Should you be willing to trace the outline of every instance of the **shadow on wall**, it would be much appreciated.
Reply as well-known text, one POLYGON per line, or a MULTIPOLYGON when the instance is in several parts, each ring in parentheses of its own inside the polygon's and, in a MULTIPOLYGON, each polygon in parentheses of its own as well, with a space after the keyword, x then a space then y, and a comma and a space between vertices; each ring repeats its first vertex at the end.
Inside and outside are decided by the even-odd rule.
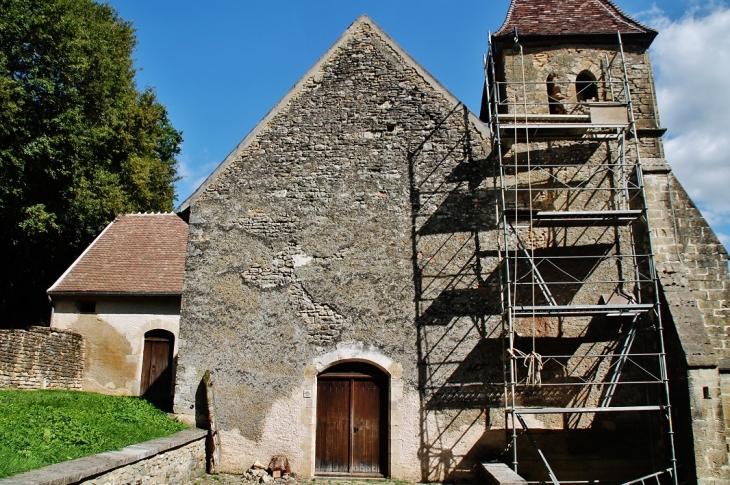
POLYGON ((195 419, 196 427, 200 429, 208 429, 210 425, 209 416, 210 415, 208 407, 207 392, 205 382, 201 379, 196 389, 195 398, 195 419))
MULTIPOLYGON (((499 306, 498 286, 492 277, 485 280, 480 235, 496 229, 493 211, 494 192, 482 182, 489 179, 491 168, 488 159, 474 157, 468 110, 463 106, 456 106, 408 156, 412 213, 412 258, 415 294, 420 399, 420 461, 422 481, 452 480, 470 450, 483 441, 486 423, 486 403, 499 397, 501 390, 489 385, 501 379, 501 366, 496 367, 500 379, 490 374, 494 369, 489 364, 502 353, 490 354, 486 337, 494 332, 499 306), (441 129, 447 124, 463 126, 463 135, 441 155, 425 149, 439 138, 441 129)), ((472 454, 482 455, 476 448, 472 454)), ((491 258, 493 266, 497 258, 491 258)))

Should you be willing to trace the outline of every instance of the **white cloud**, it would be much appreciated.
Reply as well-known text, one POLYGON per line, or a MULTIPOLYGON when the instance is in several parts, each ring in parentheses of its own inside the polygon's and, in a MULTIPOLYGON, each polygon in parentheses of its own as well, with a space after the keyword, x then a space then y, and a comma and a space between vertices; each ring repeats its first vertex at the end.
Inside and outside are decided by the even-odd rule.
POLYGON ((189 197, 205 180, 217 166, 219 162, 209 161, 205 163, 191 163, 188 157, 183 154, 179 159, 178 168, 178 174, 182 179, 175 183, 176 195, 175 205, 177 206, 189 197))
POLYGON ((723 5, 709 4, 702 8, 696 8, 679 20, 671 20, 653 11, 654 19, 650 23, 658 28, 660 32, 651 49, 657 85, 657 94, 662 125, 669 129, 665 138, 666 155, 677 177, 714 227, 730 230, 730 133, 730 9, 723 5))
POLYGON ((730 242, 730 235, 722 233, 717 233, 718 238, 719 238, 723 245, 727 248, 730 242))

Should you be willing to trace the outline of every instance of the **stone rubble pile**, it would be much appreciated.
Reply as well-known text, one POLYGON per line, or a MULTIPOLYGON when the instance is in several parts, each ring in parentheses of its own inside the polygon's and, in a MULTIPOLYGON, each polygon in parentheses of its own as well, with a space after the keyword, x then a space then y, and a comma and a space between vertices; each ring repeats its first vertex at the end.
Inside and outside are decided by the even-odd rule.
POLYGON ((271 460, 268 467, 257 461, 240 477, 246 482, 279 485, 295 485, 298 483, 294 475, 291 471, 288 460, 284 455, 275 455, 271 460))

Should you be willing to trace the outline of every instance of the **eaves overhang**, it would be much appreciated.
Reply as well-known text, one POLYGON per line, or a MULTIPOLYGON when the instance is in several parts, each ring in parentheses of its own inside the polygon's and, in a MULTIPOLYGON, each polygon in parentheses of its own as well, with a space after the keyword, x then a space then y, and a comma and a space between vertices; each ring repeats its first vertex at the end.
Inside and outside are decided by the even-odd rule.
MULTIPOLYGON (((576 34, 546 35, 520 35, 518 30, 518 39, 520 44, 526 47, 554 47, 560 45, 570 45, 574 44, 587 45, 618 45, 618 33, 576 34)), ((638 46, 644 49, 648 49, 658 34, 656 31, 644 33, 621 33, 621 39, 623 44, 633 46, 638 46)), ((492 35, 492 42, 497 52, 501 52, 505 48, 511 48, 514 41, 514 33, 498 35, 492 35)))
POLYGON ((79 296, 83 297, 96 296, 120 296, 131 297, 176 296, 182 296, 182 292, 125 292, 103 291, 47 291, 48 296, 79 296))

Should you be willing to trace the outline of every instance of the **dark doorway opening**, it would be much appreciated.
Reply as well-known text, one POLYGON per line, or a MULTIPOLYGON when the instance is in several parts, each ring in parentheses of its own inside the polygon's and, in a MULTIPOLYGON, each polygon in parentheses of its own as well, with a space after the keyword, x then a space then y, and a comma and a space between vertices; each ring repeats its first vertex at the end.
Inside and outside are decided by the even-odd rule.
POLYGON ((588 71, 583 71, 576 77, 576 97, 578 102, 591 101, 598 101, 598 89, 595 77, 588 71))
POLYGON ((554 75, 550 74, 547 78, 546 82, 548 99, 549 111, 550 114, 566 114, 566 109, 562 103, 566 96, 561 91, 560 86, 556 84, 554 75))
POLYGON ((372 365, 356 362, 334 365, 318 376, 317 391, 317 412, 315 472, 319 475, 344 475, 378 477, 387 476, 388 397, 389 381, 387 374, 372 365))
POLYGON ((173 393, 173 363, 174 335, 170 332, 163 330, 152 330, 145 333, 143 356, 143 364, 141 380, 141 396, 161 409, 168 411, 172 409, 173 393))

